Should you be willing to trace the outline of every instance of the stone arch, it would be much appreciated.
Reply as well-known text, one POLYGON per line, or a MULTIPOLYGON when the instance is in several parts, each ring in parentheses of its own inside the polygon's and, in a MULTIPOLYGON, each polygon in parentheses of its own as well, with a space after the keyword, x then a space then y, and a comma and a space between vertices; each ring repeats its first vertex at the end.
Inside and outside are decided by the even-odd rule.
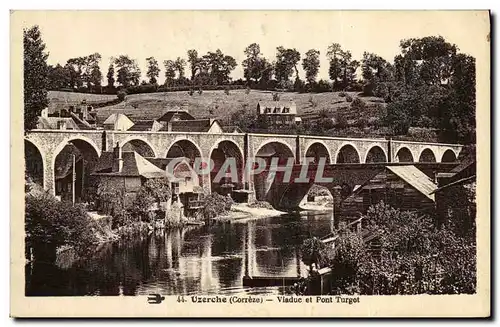
MULTIPOLYGON (((255 152, 255 157, 270 157, 278 155, 281 158, 287 158, 287 159, 291 157, 295 159, 295 155, 293 150, 287 143, 273 140, 263 143, 255 152)), ((286 164, 286 159, 285 162, 286 164)))
POLYGON ((173 142, 167 150, 164 157, 169 158, 184 157, 188 158, 192 165, 197 157, 202 158, 202 152, 199 146, 195 143, 188 139, 184 138, 182 139, 178 139, 173 142))
POLYGON ((56 195, 60 196, 64 200, 72 200, 72 190, 74 184, 75 187, 75 200, 78 202, 83 202, 87 200, 88 192, 90 186, 92 182, 91 175, 101 154, 99 147, 91 140, 82 136, 67 139, 59 144, 54 151, 51 168, 54 174, 54 183, 53 188, 56 195), (73 154, 75 157, 75 182, 73 183, 73 154))
MULTIPOLYGON (((281 142, 272 140, 263 144, 255 153, 254 163, 258 163, 258 165, 265 164, 264 171, 258 174, 254 174, 253 177, 255 194, 256 200, 265 200, 268 193, 271 189, 274 178, 272 181, 267 179, 271 165, 277 161, 273 158, 278 158, 277 166, 282 167, 286 166, 291 157, 294 162, 295 157, 292 149, 288 144, 281 142), (265 163, 258 162, 257 158, 263 159, 265 163)), ((279 176, 281 173, 278 173, 279 176)))
POLYGON ((455 162, 457 161, 457 157, 454 151, 450 149, 447 149, 443 154, 441 158, 441 162, 455 162))
POLYGON ((388 162, 387 157, 387 155, 383 148, 377 145, 375 145, 369 149, 366 154, 364 161, 366 163, 371 163, 388 162))
POLYGON ((158 154, 155 149, 150 142, 143 138, 135 136, 131 136, 121 142, 120 146, 122 147, 122 151, 134 151, 138 153, 144 157, 152 157, 157 158, 158 154))
POLYGON ((210 175, 211 177, 211 191, 224 194, 231 190, 227 186, 232 183, 234 189, 239 189, 243 187, 244 163, 243 152, 239 145, 233 141, 228 139, 218 140, 210 150, 209 157, 213 162, 214 166, 212 167, 210 175), (218 179, 217 177, 220 170, 224 164, 228 165, 223 169, 226 170, 226 175, 222 179, 218 179), (236 168, 236 171, 232 171, 231 168, 236 168))
POLYGON ((415 162, 414 157, 411 151, 406 147, 402 147, 400 148, 399 148, 396 154, 395 159, 396 162, 415 162))
POLYGON ((316 164, 318 163, 320 158, 324 157, 326 159, 325 163, 330 164, 332 161, 331 153, 328 147, 321 141, 315 141, 308 146, 305 152, 305 158, 314 158, 316 164))
POLYGON ((174 141, 167 150, 165 154, 165 158, 176 158, 183 157, 188 159, 189 165, 193 168, 196 173, 198 177, 198 181, 199 185, 192 185, 195 186, 201 186, 205 191, 209 191, 210 185, 210 178, 209 171, 206 169, 210 169, 208 160, 206 161, 200 148, 197 144, 190 140, 186 138, 181 138, 174 141))
POLYGON ((354 145, 350 143, 345 143, 347 144, 342 145, 337 152, 336 157, 336 163, 360 163, 360 157, 359 152, 354 145))
POLYGON ((434 153, 431 149, 427 148, 426 148, 422 150, 419 156, 419 162, 436 162, 436 157, 434 153))
POLYGON ((30 140, 26 139, 24 141, 25 175, 31 179, 31 181, 43 187, 44 187, 45 161, 44 159, 45 157, 40 147, 30 140))

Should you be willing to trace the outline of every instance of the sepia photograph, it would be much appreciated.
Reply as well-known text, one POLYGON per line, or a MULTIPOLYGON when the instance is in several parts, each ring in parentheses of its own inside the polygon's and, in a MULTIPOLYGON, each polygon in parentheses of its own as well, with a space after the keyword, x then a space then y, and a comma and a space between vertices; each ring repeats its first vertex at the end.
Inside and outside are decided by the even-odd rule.
MULTIPOLYGON (((422 302, 449 304, 441 313, 461 315, 461 308, 451 305, 451 300, 476 302, 468 308, 478 316, 489 316, 489 231, 490 19, 488 11, 36 11, 12 11, 11 15, 12 77, 12 129, 11 152, 19 153, 11 168, 18 193, 12 200, 19 210, 12 214, 11 269, 16 269, 16 296, 39 304, 14 310, 21 315, 44 315, 38 306, 45 301, 57 301, 62 315, 94 316, 91 310, 85 315, 75 300, 114 301, 117 311, 123 302, 137 317, 163 306, 165 316, 185 316, 190 305, 208 303, 199 316, 250 316, 249 305, 257 316, 274 316, 273 309, 293 311, 297 305, 303 316, 312 316, 316 305, 322 317, 331 310, 349 310, 351 316, 378 315, 377 301, 412 301, 415 316, 427 313, 415 311, 422 302)), ((399 314, 413 310, 408 304, 399 314)))

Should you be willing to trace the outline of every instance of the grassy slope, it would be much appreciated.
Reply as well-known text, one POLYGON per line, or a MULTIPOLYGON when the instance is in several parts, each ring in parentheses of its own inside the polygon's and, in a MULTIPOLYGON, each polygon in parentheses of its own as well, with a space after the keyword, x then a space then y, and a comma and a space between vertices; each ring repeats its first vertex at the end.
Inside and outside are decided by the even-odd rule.
POLYGON ((48 91, 48 98, 51 104, 61 105, 66 107, 70 105, 76 105, 81 103, 81 101, 85 99, 88 104, 104 102, 116 99, 116 95, 95 94, 77 93, 73 92, 53 91, 48 91))
MULTIPOLYGON (((228 96, 222 91, 204 91, 200 96, 197 92, 192 96, 185 92, 152 93, 128 95, 124 101, 116 105, 97 109, 99 122, 104 121, 111 113, 124 113, 133 120, 152 119, 157 119, 166 111, 178 107, 188 109, 191 114, 198 118, 210 117, 209 110, 213 110, 212 118, 218 118, 226 124, 232 124, 229 120, 233 112, 244 109, 255 112, 258 101, 272 101, 272 91, 253 90, 248 94, 243 90, 232 90, 228 96)), ((385 104, 382 99, 374 97, 363 97, 353 92, 347 93, 354 98, 358 95, 367 105, 364 110, 352 110, 348 101, 337 92, 315 94, 284 92, 279 95, 283 101, 292 100, 296 102, 299 116, 305 117, 309 114, 318 112, 324 109, 329 111, 332 117, 339 111, 347 118, 349 124, 355 124, 362 118, 369 122, 375 121, 384 115, 385 104)), ((49 91, 49 100, 57 102, 60 107, 66 108, 70 105, 79 104, 84 98, 88 103, 103 102, 116 99, 116 95, 104 95, 49 91)), ((359 128, 351 127, 345 130, 337 130, 332 136, 372 137, 383 137, 387 132, 387 128, 359 128)), ((439 141, 435 133, 430 133, 424 129, 412 129, 408 135, 395 137, 401 139, 408 139, 418 141, 430 141, 435 142, 439 141)))
MULTIPOLYGON (((255 111, 258 101, 272 101, 272 92, 253 90, 247 95, 244 90, 233 90, 228 96, 222 91, 204 91, 200 96, 197 92, 192 96, 185 92, 152 93, 144 94, 128 95, 123 103, 98 109, 98 116, 101 121, 113 113, 124 113, 133 120, 150 119, 159 118, 164 112, 178 107, 188 109, 191 114, 198 118, 210 117, 209 109, 213 110, 212 117, 224 120, 229 118, 232 113, 246 107, 248 110, 255 111)), ((329 110, 332 114, 339 110, 345 113, 348 119, 356 119, 362 116, 374 116, 369 107, 364 113, 351 112, 350 105, 344 97, 340 97, 337 91, 332 93, 310 94, 288 93, 280 93, 281 101, 287 101, 292 100, 296 102, 298 114, 302 115, 313 112, 318 112, 323 109, 329 110)), ((363 98, 369 105, 382 100, 375 98, 363 98)), ((355 97, 355 93, 350 94, 355 97)))

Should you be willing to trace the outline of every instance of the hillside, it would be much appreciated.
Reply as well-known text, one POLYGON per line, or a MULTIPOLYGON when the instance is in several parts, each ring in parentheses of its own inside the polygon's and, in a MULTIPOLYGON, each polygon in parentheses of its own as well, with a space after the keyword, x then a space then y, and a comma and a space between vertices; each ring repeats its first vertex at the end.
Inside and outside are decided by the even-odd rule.
MULTIPOLYGON (((211 117, 220 119, 223 124, 232 125, 231 117, 232 113, 243 110, 255 114, 258 101, 270 101, 273 97, 271 91, 251 90, 248 95, 244 90, 232 90, 228 96, 222 91, 204 91, 201 95, 196 92, 191 96, 186 92, 148 93, 127 95, 124 101, 117 104, 96 109, 98 114, 98 120, 102 122, 113 113, 124 113, 133 120, 144 120, 157 119, 168 110, 183 108, 188 110, 194 117, 203 118, 211 117)), ((328 117, 337 118, 339 114, 347 120, 348 127, 340 129, 338 127, 324 132, 330 136, 361 137, 384 137, 390 131, 381 124, 377 124, 385 115, 385 104, 383 99, 375 97, 365 97, 355 92, 345 93, 353 99, 360 98, 365 104, 364 108, 352 108, 347 96, 342 96, 341 92, 311 93, 281 92, 279 97, 283 101, 292 100, 296 102, 298 115, 304 119, 316 116, 321 112, 327 112, 328 117)), ((80 103, 84 98, 88 103, 95 104, 103 103, 117 99, 116 95, 102 95, 67 92, 49 91, 49 100, 64 108, 80 103)), ((423 141, 439 141, 437 132, 423 128, 411 128, 406 136, 398 136, 394 138, 423 141)))
MULTIPOLYGON (((196 92, 191 96, 186 92, 153 93, 128 95, 123 103, 98 109, 99 120, 103 120, 113 113, 124 113, 133 120, 152 119, 159 118, 165 111, 177 108, 185 108, 194 116, 198 118, 211 117, 227 120, 234 112, 243 109, 255 112, 258 101, 272 101, 272 91, 251 90, 248 95, 244 90, 232 90, 228 96, 222 91, 204 91, 201 95, 196 92)), ((366 112, 352 112, 349 102, 337 92, 316 94, 284 92, 280 94, 280 101, 292 100, 296 102, 299 116, 306 116, 326 110, 333 114, 339 111, 345 114, 349 120, 367 116, 372 117, 375 113, 370 110, 373 104, 383 102, 383 100, 372 97, 362 98, 367 104, 366 112)), ((355 99, 357 93, 348 94, 355 99)))
POLYGON ((96 94, 78 93, 74 92, 54 91, 48 91, 48 98, 51 104, 64 104, 73 105, 78 104, 82 102, 82 100, 86 100, 87 103, 91 104, 96 103, 100 103, 116 99, 116 95, 96 94))

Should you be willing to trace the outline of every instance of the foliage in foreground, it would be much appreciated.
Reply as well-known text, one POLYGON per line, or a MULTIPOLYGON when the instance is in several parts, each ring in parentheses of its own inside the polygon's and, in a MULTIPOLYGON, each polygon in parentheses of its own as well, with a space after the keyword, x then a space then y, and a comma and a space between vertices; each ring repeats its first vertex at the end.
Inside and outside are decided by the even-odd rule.
POLYGON ((83 207, 75 206, 68 202, 62 202, 58 200, 53 196, 44 192, 45 193, 27 194, 25 198, 25 225, 27 237, 26 242, 33 248, 35 253, 42 247, 50 247, 54 252, 56 248, 62 246, 68 246, 73 247, 77 254, 81 256, 88 254, 96 240, 91 228, 92 224, 92 219, 88 216, 83 207))
MULTIPOLYGON (((475 238, 465 237, 455 233, 456 227, 449 224, 436 228, 434 222, 429 216, 419 216, 415 213, 399 211, 381 202, 369 209, 363 220, 365 231, 380 234, 378 240, 380 248, 375 250, 357 233, 346 231, 340 236, 333 254, 326 251, 315 256, 319 258, 332 257, 328 264, 332 269, 331 294, 356 294, 379 295, 412 294, 474 294, 476 289, 476 255, 475 238)), ((307 251, 302 259, 309 262, 311 255, 307 251)))

